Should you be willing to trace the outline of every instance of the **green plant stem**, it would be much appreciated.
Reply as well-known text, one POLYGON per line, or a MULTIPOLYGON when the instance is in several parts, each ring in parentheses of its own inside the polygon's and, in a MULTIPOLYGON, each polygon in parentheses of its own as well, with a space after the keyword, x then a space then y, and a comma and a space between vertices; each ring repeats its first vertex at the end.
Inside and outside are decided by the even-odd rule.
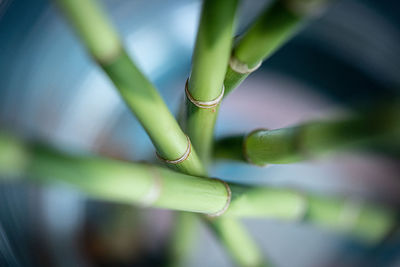
MULTIPOLYGON (((215 99, 222 93, 223 82, 230 54, 232 38, 234 26, 235 14, 238 2, 237 0, 225 0, 219 1, 205 0, 202 7, 201 16, 193 57, 192 71, 187 86, 191 96, 195 99, 201 101, 210 101, 215 99)), ((213 142, 214 128, 219 106, 213 108, 205 109, 199 108, 187 99, 186 108, 186 114, 184 123, 194 146, 198 152, 202 162, 207 166, 210 160, 213 142)), ((243 266, 242 264, 246 259, 240 260, 244 255, 234 253, 231 248, 242 245, 231 243, 238 241, 223 235, 218 235, 218 237, 239 265, 243 266)), ((257 246, 253 243, 248 235, 246 240, 254 246, 257 246)), ((220 224, 209 223, 215 228, 219 228, 220 224)), ((240 236, 246 236, 247 234, 243 228, 240 236)), ((258 254, 258 259, 262 260, 261 254, 258 254)), ((222 228, 218 233, 224 233, 222 228)), ((184 233, 178 232, 178 236, 184 233)), ((176 246, 180 247, 179 242, 176 246)), ((182 238, 176 238, 177 241, 182 238)))
POLYGON ((238 221, 228 217, 223 217, 210 220, 205 220, 210 226, 216 234, 216 236, 222 236, 221 240, 223 241, 226 248, 230 253, 234 259, 240 266, 251 267, 272 266, 265 263, 262 257, 262 253, 258 247, 254 242, 249 236, 245 228, 238 221))
MULTIPOLYGON (((210 0, 205 0, 202 7, 201 16, 192 62, 192 69, 188 84, 188 90, 193 98, 200 101, 210 101, 215 99, 222 93, 223 83, 230 54, 234 26, 235 16, 238 0, 222 0, 218 1, 210 0)), ((205 109, 199 108, 187 100, 187 131, 203 163, 208 163, 211 156, 215 122, 218 110, 218 107, 205 109)))
MULTIPOLYGON (((38 182, 62 182, 67 183, 91 197, 101 200, 143 205, 145 203, 150 206, 175 210, 211 214, 222 210, 227 203, 228 195, 226 188, 222 182, 214 179, 205 179, 150 165, 124 162, 103 158, 70 156, 40 145, 25 145, 16 139, 0 135, 0 173, 3 178, 16 173, 24 173, 38 182), (156 198, 152 202, 148 202, 149 192, 158 192, 156 198), (19 156, 9 159, 3 153, 9 153, 19 156)), ((234 184, 229 184, 232 194, 230 207, 221 218, 226 217, 236 218, 244 217, 267 218, 288 221, 297 221, 302 220, 322 226, 346 232, 368 242, 376 242, 387 232, 396 220, 394 212, 381 206, 342 198, 330 198, 313 195, 306 195, 294 190, 260 187, 250 187, 234 184)), ((238 237, 223 235, 219 237, 224 243, 229 244, 230 252, 240 244, 233 243, 239 239, 246 239, 241 232, 238 237)), ((216 220, 215 228, 220 233, 227 231, 218 226, 225 225, 216 220)), ((231 255, 235 257, 243 256, 243 261, 247 261, 245 255, 231 255)), ((227 222, 233 226, 236 222, 227 222)))
POLYGON ((363 148, 367 148, 371 145, 390 140, 394 146, 397 139, 399 141, 400 131, 400 124, 398 120, 400 113, 400 109, 392 108, 388 108, 380 110, 376 109, 365 114, 336 120, 327 121, 311 122, 292 127, 273 130, 257 130, 252 132, 246 136, 235 136, 227 137, 217 142, 215 154, 216 158, 223 158, 242 161, 246 161, 253 164, 262 166, 269 163, 276 164, 282 164, 296 162, 320 155, 329 152, 346 149, 363 148))
POLYGON ((174 217, 175 221, 172 233, 168 251, 168 266, 173 267, 184 266, 188 266, 187 262, 192 246, 191 246, 195 238, 197 223, 199 217, 195 215, 197 214, 185 212, 180 212, 174 217))
MULTIPOLYGON (((232 56, 250 68, 254 68, 255 66, 269 57, 298 31, 306 20, 309 18, 313 11, 321 9, 320 5, 328 1, 324 0, 309 1, 297 0, 274 0, 272 4, 267 6, 260 16, 254 22, 250 27, 238 40, 234 46, 232 56)), ((238 86, 250 73, 238 73, 229 66, 228 67, 224 82, 226 95, 238 86)))
MULTIPOLYGON (((99 6, 92 0, 55 0, 67 17, 93 57, 108 75, 118 89, 120 94, 128 106, 138 119, 150 137, 158 152, 164 158, 172 160, 179 158, 185 153, 188 145, 187 139, 155 88, 141 72, 127 54, 116 32, 99 6)), ((177 169, 185 173, 189 173, 193 175, 205 175, 205 170, 193 148, 190 155, 186 160, 179 164, 175 165, 177 169)))

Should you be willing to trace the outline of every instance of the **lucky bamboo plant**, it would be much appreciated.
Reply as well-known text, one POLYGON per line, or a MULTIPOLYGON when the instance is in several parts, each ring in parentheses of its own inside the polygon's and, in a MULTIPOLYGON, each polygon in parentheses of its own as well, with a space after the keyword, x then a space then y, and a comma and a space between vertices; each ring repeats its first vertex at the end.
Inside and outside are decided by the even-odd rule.
POLYGON ((217 158, 234 159, 257 165, 272 163, 288 163, 305 159, 322 151, 330 151, 341 147, 362 146, 398 135, 400 126, 396 119, 399 113, 397 106, 380 110, 379 115, 390 119, 382 126, 378 118, 367 113, 334 121, 313 122, 295 127, 275 130, 257 130, 245 136, 232 136, 217 141, 214 149, 214 127, 222 98, 234 89, 267 58, 282 45, 312 17, 326 7, 326 1, 320 0, 308 1, 304 0, 276 1, 269 5, 242 35, 235 38, 235 19, 237 15, 238 0, 204 0, 192 60, 192 70, 182 90, 186 96, 185 111, 179 125, 153 85, 130 58, 118 34, 96 0, 54 0, 84 44, 89 53, 115 85, 122 98, 145 129, 156 149, 156 155, 168 168, 141 163, 125 162, 107 158, 71 155, 34 142, 27 143, 4 134, 0 136, 0 172, 9 176, 28 174, 35 181, 48 183, 57 180, 69 183, 93 198, 121 203, 135 204, 147 207, 156 207, 185 212, 179 215, 171 248, 171 267, 180 264, 188 246, 185 238, 192 229, 190 225, 194 213, 205 214, 200 217, 210 226, 238 266, 263 266, 272 264, 261 251, 237 219, 244 217, 258 217, 297 222, 301 221, 346 232, 367 242, 376 242, 382 239, 396 223, 396 211, 389 207, 349 198, 316 195, 291 189, 243 186, 208 177, 208 166, 217 158))

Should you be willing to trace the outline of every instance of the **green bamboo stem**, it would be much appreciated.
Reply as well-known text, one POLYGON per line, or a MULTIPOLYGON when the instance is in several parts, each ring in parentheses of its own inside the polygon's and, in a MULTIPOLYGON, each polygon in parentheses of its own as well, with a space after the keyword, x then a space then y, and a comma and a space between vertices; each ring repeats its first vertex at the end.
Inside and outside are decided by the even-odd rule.
MULTIPOLYGON (((320 10, 323 3, 327 2, 327 0, 317 0, 313 1, 297 0, 274 0, 272 4, 267 6, 260 16, 254 22, 246 32, 236 42, 232 51, 232 56, 250 69, 251 69, 269 57, 295 34, 302 26, 307 19, 316 12, 320 10)), ((224 83, 226 95, 238 86, 250 73, 238 73, 229 66, 228 67, 224 83)))
MULTIPOLYGON (((216 99, 222 92, 224 79, 230 54, 234 26, 235 16, 238 0, 222 0, 218 1, 210 0, 205 0, 202 7, 201 16, 192 62, 192 69, 190 77, 188 81, 188 90, 193 98, 199 101, 210 101, 216 99)), ((218 107, 205 109, 197 107, 187 99, 187 131, 203 163, 208 163, 211 156, 215 123, 218 110, 218 107)))
POLYGON ((25 146, 19 139, 9 134, 4 133, 0 131, 0 175, 2 174, 6 176, 13 177, 19 176, 24 174, 24 170, 29 162, 28 154, 25 146))
POLYGON ((218 158, 223 158, 248 162, 253 164, 262 166, 269 163, 276 164, 282 164, 295 162, 308 159, 326 153, 346 149, 351 149, 364 148, 389 139, 394 145, 400 136, 400 124, 397 119, 400 114, 400 109, 392 108, 378 110, 376 109, 363 115, 355 116, 336 120, 326 121, 311 122, 292 127, 273 130, 256 130, 245 136, 233 136, 224 138, 217 143, 215 155, 218 158))
POLYGON ((187 262, 192 248, 192 245, 196 237, 196 230, 197 224, 199 217, 195 215, 197 214, 185 212, 180 212, 174 217, 175 221, 169 244, 167 265, 171 267, 188 266, 187 262))
MULTIPOLYGON (((92 0, 55 0, 67 17, 92 56, 100 65, 118 89, 120 94, 128 106, 138 119, 150 137, 158 152, 162 157, 171 160, 179 159, 185 152, 188 146, 188 141, 185 135, 163 101, 156 89, 141 72, 127 54, 114 28, 96 2, 92 0)), ((205 175, 205 170, 193 148, 187 159, 181 163, 173 165, 179 170, 185 173, 190 173, 194 175, 205 175)))
POLYGON ((65 182, 75 187, 93 198, 121 203, 127 203, 183 211, 202 213, 212 213, 220 210, 226 205, 227 195, 225 187, 222 183, 215 180, 178 173, 171 170, 144 164, 134 164, 101 158, 89 157, 75 157, 63 154, 42 146, 36 145, 31 147, 30 163, 25 171, 39 182, 50 182, 57 180, 65 182))
POLYGON ((263 254, 250 238, 245 228, 238 221, 231 218, 226 217, 222 217, 211 221, 207 220, 207 222, 216 234, 218 236, 222 236, 221 240, 223 241, 226 248, 233 257, 236 263, 237 263, 241 266, 248 267, 252 267, 271 266, 273 265, 267 265, 261 256, 263 254))
MULTIPOLYGON (((67 183, 91 197, 96 199, 131 204, 143 205, 174 210, 210 214, 221 211, 225 206, 229 197, 227 189, 221 181, 213 179, 205 179, 150 165, 124 162, 104 158, 71 156, 39 145, 24 146, 19 140, 0 135, 0 175, 6 177, 10 174, 23 172, 36 181, 44 183, 59 182, 67 183), (8 158, 5 153, 20 156, 8 158), (154 192, 157 196, 149 201, 149 195, 154 197, 154 192)), ((276 219, 290 222, 303 220, 320 226, 343 231, 367 242, 376 242, 385 235, 396 221, 395 213, 391 210, 382 206, 341 198, 328 198, 299 192, 294 190, 259 187, 250 187, 234 184, 229 184, 232 193, 229 207, 222 217, 235 218, 247 217, 276 219)), ((219 239, 229 245, 228 250, 233 251, 239 244, 233 242, 245 238, 243 233, 235 234, 230 235, 223 234, 219 239)), ((230 230, 220 228, 226 223, 216 220, 214 228, 220 233, 225 233, 230 230)), ((246 261, 248 254, 236 255, 232 257, 244 257, 239 261, 246 261)), ((226 222, 230 225, 235 225, 235 222, 226 222)), ((257 258, 253 255, 249 258, 257 258)), ((253 253, 258 252, 255 248, 253 253)))
MULTIPOLYGON (((223 93, 223 82, 230 53, 236 11, 238 0, 225 0, 219 1, 205 0, 202 7, 201 16, 193 57, 192 68, 191 74, 187 84, 187 89, 191 96, 196 100, 204 102, 213 100, 223 93)), ((188 134, 202 161, 206 166, 209 162, 213 143, 214 127, 219 106, 207 109, 200 108, 195 105, 187 98, 185 123, 188 134)), ((229 254, 234 258, 239 265, 247 259, 240 260, 244 255, 232 253, 231 247, 236 247, 243 244, 231 244, 237 240, 218 235, 218 237, 228 250, 229 254)), ((249 246, 256 247, 249 236, 247 238, 249 246)), ((219 227, 219 224, 210 223, 215 229, 219 227)), ((245 229, 242 229, 242 236, 246 235, 245 229)), ((183 235, 179 231, 178 235, 183 235)), ((262 258, 260 253, 258 258, 262 258)), ((223 233, 222 228, 219 232, 223 233)), ((175 238, 179 240, 182 238, 175 238)))

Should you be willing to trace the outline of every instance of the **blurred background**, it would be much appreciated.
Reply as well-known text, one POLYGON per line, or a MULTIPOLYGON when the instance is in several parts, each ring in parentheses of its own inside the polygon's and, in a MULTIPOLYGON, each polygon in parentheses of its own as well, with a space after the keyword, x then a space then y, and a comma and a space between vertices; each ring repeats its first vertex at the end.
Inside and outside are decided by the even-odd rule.
MULTIPOLYGON (((154 161, 154 149, 144 131, 123 103, 109 80, 90 58, 57 9, 48 0, 0 0, 0 129, 28 139, 38 139, 68 151, 91 153, 138 161, 154 161)), ((222 103, 216 129, 217 137, 235 133, 244 133, 257 128, 275 129, 314 119, 344 114, 376 102, 399 97, 400 74, 400 4, 395 0, 378 1, 338 0, 322 17, 311 22, 294 38, 269 59, 222 103)), ((0 266, 159 266, 163 263, 173 220, 173 212, 94 201, 66 186, 41 187, 21 182, 0 184, 0 266)), ((200 1, 178 0, 102 0, 117 27, 130 54, 159 90, 172 111, 176 113, 183 98, 184 84, 190 70, 191 57, 201 5, 200 1)), ((294 187, 325 194, 339 194, 374 199, 396 205, 400 205, 400 165, 397 156, 378 153, 341 153, 331 156, 289 165, 271 165, 261 168, 230 162, 216 162, 212 169, 212 176, 246 184, 294 187)), ((395 237, 383 245, 372 247, 339 233, 304 224, 285 223, 266 219, 244 221, 267 257, 280 266, 400 266, 400 238, 395 237)), ((210 231, 204 226, 199 226, 187 266, 232 266, 231 262, 210 231)), ((269 1, 249 0, 241 2, 238 34, 244 29, 269 1)))

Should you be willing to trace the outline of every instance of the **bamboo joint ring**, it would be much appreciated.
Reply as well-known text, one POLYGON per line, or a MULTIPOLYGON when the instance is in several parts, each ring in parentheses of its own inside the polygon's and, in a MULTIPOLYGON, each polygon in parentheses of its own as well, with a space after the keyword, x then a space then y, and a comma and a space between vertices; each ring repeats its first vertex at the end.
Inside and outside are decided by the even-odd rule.
POLYGON ((156 155, 160 160, 169 164, 176 164, 174 165, 181 163, 186 160, 189 156, 191 152, 191 143, 189 138, 186 134, 186 138, 188 142, 188 144, 186 150, 182 156, 176 159, 172 160, 166 159, 160 156, 158 152, 156 152, 156 155))
POLYGON ((236 58, 232 55, 229 61, 229 65, 231 69, 237 73, 244 74, 249 74, 255 71, 262 65, 262 61, 260 61, 257 65, 252 68, 249 68, 248 65, 242 62, 236 58))
POLYGON ((225 181, 216 178, 212 178, 216 180, 217 180, 222 183, 225 187, 227 192, 227 200, 223 208, 215 213, 207 214, 208 217, 217 217, 222 215, 226 212, 230 205, 232 196, 232 192, 229 186, 225 181))
POLYGON ((215 108, 221 101, 224 95, 225 88, 223 84, 222 86, 222 90, 219 96, 216 98, 212 100, 208 101, 200 101, 193 98, 188 89, 188 85, 189 77, 186 81, 185 88, 185 92, 187 97, 191 103, 200 108, 205 109, 215 108))

